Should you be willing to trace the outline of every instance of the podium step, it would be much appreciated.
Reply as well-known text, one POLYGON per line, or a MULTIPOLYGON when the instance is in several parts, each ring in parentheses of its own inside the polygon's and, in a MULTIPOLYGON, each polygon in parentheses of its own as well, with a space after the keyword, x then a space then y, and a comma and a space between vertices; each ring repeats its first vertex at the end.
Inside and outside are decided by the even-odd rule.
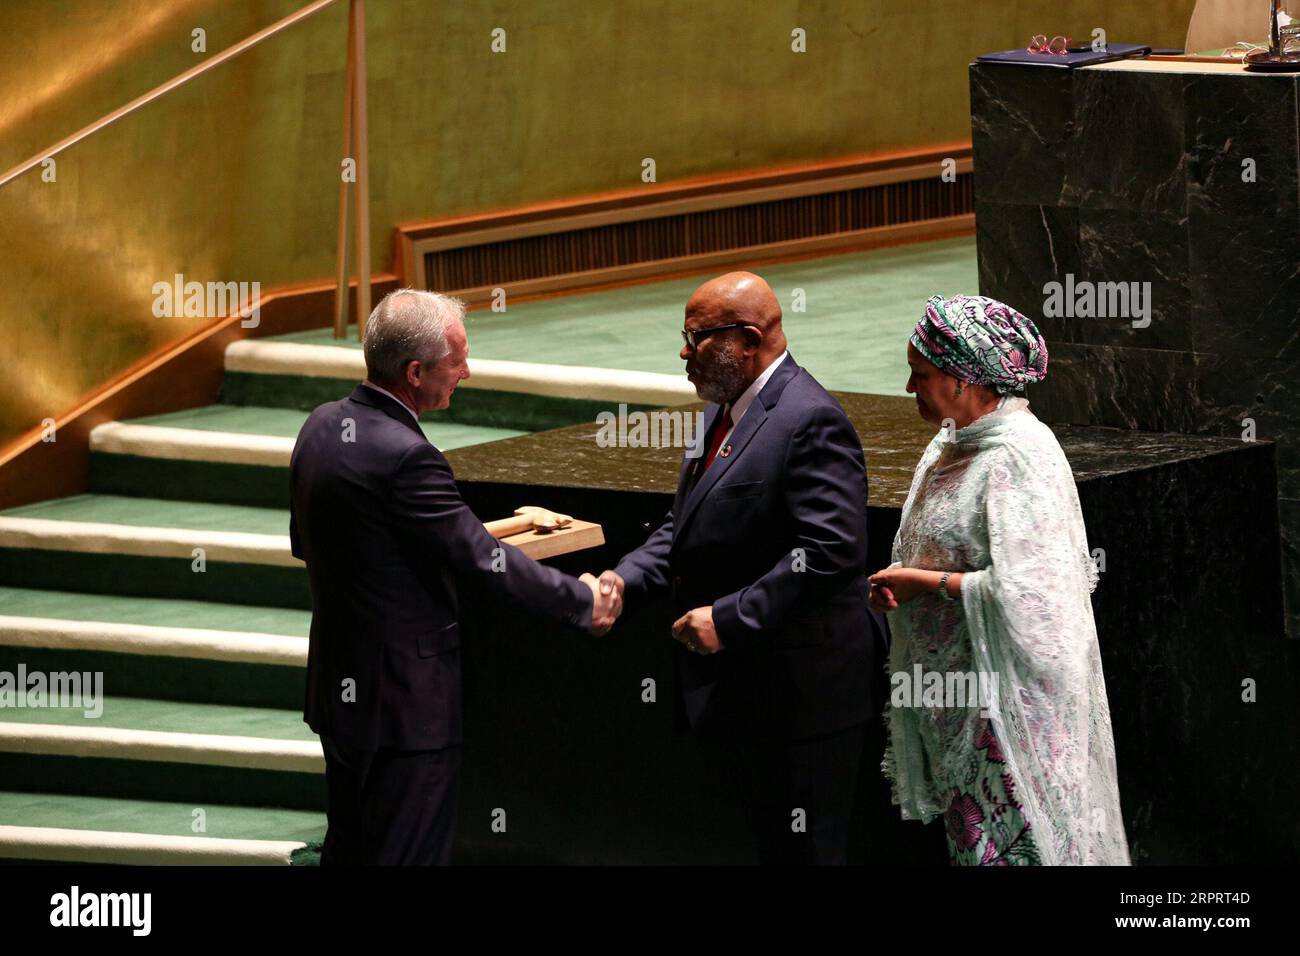
POLYGON ((290 554, 288 510, 206 502, 89 494, 28 505, 0 513, 0 581, 10 586, 141 597, 153 597, 309 609, 310 598, 304 565, 290 554))
MULTIPOLYGON (((97 493, 287 508, 289 503, 289 463, 297 435, 308 416, 308 411, 286 408, 215 405, 178 412, 99 425, 91 433, 91 489, 97 493)), ((422 422, 423 432, 436 447, 447 450, 513 437, 525 433, 514 429, 465 424, 452 421, 422 422)), ((332 398, 348 392, 346 385, 336 388, 332 398)))
POLYGON ((0 777, 11 790, 66 793, 136 799, 263 804, 302 809, 324 808, 323 755, 319 741, 296 710, 120 697, 106 691, 98 700, 87 695, 69 701, 73 706, 6 706, 0 713, 0 777))
POLYGON ((0 670, 16 674, 19 666, 47 673, 105 673, 108 689, 120 696, 295 709, 302 705, 310 614, 299 611, 202 602, 56 592, 0 587, 0 670))
POLYGON ((153 800, 129 800, 110 797, 0 791, 0 862, 32 861, 150 865, 299 865, 316 863, 325 828, 325 817, 320 812, 220 804, 199 805, 153 800))

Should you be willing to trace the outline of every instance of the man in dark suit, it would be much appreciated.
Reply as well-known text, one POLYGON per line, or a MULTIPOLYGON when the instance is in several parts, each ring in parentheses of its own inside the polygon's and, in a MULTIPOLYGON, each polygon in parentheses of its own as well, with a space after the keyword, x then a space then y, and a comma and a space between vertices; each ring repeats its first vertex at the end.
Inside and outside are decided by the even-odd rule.
POLYGON ((859 437, 840 406, 787 352, 779 303, 765 281, 750 273, 731 273, 702 285, 687 303, 682 359, 700 397, 712 403, 704 414, 703 455, 684 457, 673 509, 647 542, 600 576, 602 591, 634 602, 669 593, 678 619, 673 626, 685 715, 714 760, 721 761, 737 784, 764 863, 843 863, 867 721, 878 714, 871 692, 877 647, 885 644, 884 622, 868 607, 865 568, 867 557, 867 476, 859 437))
POLYGON ((346 398, 317 407, 301 430, 291 458, 291 551, 308 565, 313 610, 308 657, 305 720, 321 738, 326 761, 328 827, 321 863, 445 864, 453 837, 462 736, 457 577, 473 577, 497 593, 558 620, 604 633, 622 605, 616 596, 599 595, 595 578, 572 579, 493 538, 461 499, 448 460, 427 440, 416 417, 422 411, 447 407, 457 384, 469 376, 462 303, 433 293, 402 290, 385 297, 371 315, 363 344, 368 378, 346 398))

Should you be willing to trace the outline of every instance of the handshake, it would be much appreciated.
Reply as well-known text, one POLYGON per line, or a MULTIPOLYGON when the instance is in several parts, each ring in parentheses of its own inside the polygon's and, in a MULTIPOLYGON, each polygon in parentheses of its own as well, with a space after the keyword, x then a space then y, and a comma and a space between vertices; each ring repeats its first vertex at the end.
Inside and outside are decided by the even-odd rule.
POLYGON ((583 573, 578 579, 592 588, 593 604, 591 625, 588 631, 595 636, 602 636, 608 633, 623 610, 624 579, 613 570, 605 570, 598 579, 589 573, 583 573))
MULTIPOLYGON (((598 579, 588 572, 578 578, 592 589, 593 597, 592 622, 588 632, 595 636, 602 636, 608 633, 622 612, 625 586, 623 578, 612 570, 605 570, 598 579)), ((694 653, 705 655, 713 654, 725 649, 716 631, 711 605, 692 609, 678 618, 671 628, 672 637, 694 653)))

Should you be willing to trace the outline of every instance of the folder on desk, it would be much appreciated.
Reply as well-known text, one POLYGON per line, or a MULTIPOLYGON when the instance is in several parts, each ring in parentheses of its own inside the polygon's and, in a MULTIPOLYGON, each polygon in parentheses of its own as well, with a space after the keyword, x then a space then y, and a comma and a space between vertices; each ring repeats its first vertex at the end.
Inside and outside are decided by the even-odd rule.
POLYGON ((1151 53, 1151 47, 1144 45, 1111 43, 1102 51, 1089 50, 1064 54, 1042 53, 1031 53, 1026 48, 1022 48, 978 55, 977 63, 1009 63, 1064 68, 1086 66, 1133 57, 1145 57, 1151 53))

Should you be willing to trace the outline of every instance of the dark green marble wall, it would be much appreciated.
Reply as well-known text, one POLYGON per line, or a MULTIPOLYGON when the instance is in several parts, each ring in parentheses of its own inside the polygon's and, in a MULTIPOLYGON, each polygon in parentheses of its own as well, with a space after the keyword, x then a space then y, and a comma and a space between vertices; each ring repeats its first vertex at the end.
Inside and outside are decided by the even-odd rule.
POLYGON ((1256 437, 1277 441, 1278 489, 1290 636, 1300 637, 1300 154, 1297 142, 1297 77, 1226 72, 1183 73, 974 65, 970 70, 980 292, 1008 302, 1038 321, 1050 347, 1049 376, 1030 394, 1041 417, 1049 421, 1242 438, 1252 421, 1256 437), (1077 282, 1150 283, 1151 324, 1137 329, 1128 318, 1055 317, 1045 314, 1045 284, 1065 281, 1068 274, 1077 282))

